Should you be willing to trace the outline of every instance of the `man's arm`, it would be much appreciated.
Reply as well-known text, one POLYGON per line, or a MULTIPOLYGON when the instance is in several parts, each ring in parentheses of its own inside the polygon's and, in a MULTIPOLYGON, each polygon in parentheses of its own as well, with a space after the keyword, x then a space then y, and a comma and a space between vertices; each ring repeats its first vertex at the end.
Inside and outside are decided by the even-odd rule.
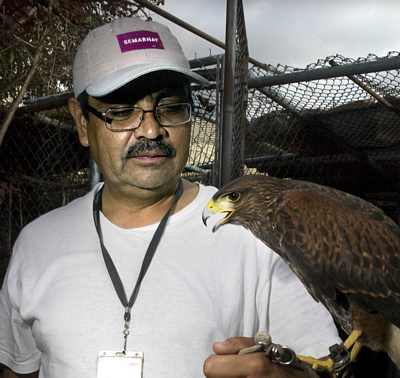
POLYGON ((39 374, 39 372, 36 372, 28 374, 17 374, 6 368, 2 371, 0 371, 0 378, 38 378, 39 374))

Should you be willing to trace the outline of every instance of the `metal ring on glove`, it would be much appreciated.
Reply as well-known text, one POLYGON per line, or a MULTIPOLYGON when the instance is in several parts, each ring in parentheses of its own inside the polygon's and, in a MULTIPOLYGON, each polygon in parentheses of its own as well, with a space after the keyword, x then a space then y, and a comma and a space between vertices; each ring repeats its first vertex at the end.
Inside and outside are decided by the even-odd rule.
MULTIPOLYGON (((301 363, 297 358, 295 352, 291 349, 285 346, 279 344, 271 343, 268 345, 263 345, 263 349, 264 352, 267 358, 269 358, 272 362, 283 366, 287 366, 292 367, 303 370, 303 367, 301 363)), ((262 345, 260 342, 259 345, 262 345)))
POLYGON ((277 363, 283 365, 292 365, 296 360, 296 355, 293 350, 287 347, 282 346, 278 344, 271 344, 269 352, 265 351, 267 355, 268 355, 272 362, 277 363))

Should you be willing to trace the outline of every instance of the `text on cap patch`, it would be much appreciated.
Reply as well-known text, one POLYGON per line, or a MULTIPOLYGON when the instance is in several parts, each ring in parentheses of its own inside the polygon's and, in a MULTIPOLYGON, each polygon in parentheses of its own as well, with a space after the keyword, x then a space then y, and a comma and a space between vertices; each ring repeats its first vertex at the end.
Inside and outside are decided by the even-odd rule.
POLYGON ((118 42, 122 53, 133 50, 148 49, 165 49, 162 43, 158 33, 149 31, 142 30, 144 31, 134 31, 121 34, 117 35, 118 42))

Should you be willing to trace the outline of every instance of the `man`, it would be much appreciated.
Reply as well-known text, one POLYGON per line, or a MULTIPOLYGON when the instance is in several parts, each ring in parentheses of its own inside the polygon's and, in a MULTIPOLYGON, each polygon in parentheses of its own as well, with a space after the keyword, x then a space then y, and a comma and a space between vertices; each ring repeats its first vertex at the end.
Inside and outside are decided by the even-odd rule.
POLYGON ((105 181, 87 195, 41 217, 26 227, 18 238, 0 296, 0 362, 19 374, 40 372, 40 377, 72 378, 117 377, 202 377, 309 377, 306 371, 274 364, 262 353, 237 354, 239 350, 254 344, 253 336, 259 330, 269 330, 275 342, 289 345, 300 354, 327 355, 326 347, 339 341, 334 324, 326 310, 314 302, 284 263, 270 250, 243 228, 229 225, 214 235, 201 224, 201 211, 216 189, 179 179, 189 154, 191 108, 190 81, 205 83, 204 79, 190 71, 188 63, 176 39, 164 25, 135 18, 122 18, 89 33, 78 50, 74 63, 74 97, 68 105, 76 124, 81 144, 90 148, 91 156, 101 169, 105 181))

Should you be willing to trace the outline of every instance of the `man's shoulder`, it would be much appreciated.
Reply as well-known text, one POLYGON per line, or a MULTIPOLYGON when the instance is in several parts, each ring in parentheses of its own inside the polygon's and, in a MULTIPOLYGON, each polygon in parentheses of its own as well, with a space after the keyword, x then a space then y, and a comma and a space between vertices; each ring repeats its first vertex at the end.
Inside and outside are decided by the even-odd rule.
POLYGON ((12 256, 9 269, 14 275, 18 269, 23 273, 24 269, 31 271, 35 267, 36 277, 38 277, 50 263, 61 256, 65 256, 72 251, 77 251, 91 248, 93 241, 94 228, 91 216, 91 200, 93 196, 93 190, 83 196, 76 199, 65 205, 40 216, 28 224, 23 228, 14 244, 12 256))
POLYGON ((205 184, 199 183, 200 187, 204 188, 202 189, 208 192, 213 194, 214 193, 218 190, 218 188, 212 185, 205 184))
POLYGON ((217 192, 218 188, 215 187, 215 186, 198 183, 199 187, 199 191, 198 195, 195 200, 202 204, 206 205, 206 204, 211 197, 217 192))
POLYGON ((190 202, 186 204, 184 208, 179 211, 178 215, 174 217, 183 220, 188 221, 191 223, 201 220, 201 214, 204 208, 213 195, 218 189, 212 186, 207 185, 197 182, 195 183, 197 184, 192 186, 196 187, 196 193, 190 202))
POLYGON ((54 209, 38 217, 24 227, 21 232, 20 237, 27 237, 31 235, 42 235, 49 235, 55 232, 59 234, 72 229, 80 228, 83 224, 88 223, 91 219, 91 201, 93 197, 93 190, 75 199, 63 206, 54 209))

